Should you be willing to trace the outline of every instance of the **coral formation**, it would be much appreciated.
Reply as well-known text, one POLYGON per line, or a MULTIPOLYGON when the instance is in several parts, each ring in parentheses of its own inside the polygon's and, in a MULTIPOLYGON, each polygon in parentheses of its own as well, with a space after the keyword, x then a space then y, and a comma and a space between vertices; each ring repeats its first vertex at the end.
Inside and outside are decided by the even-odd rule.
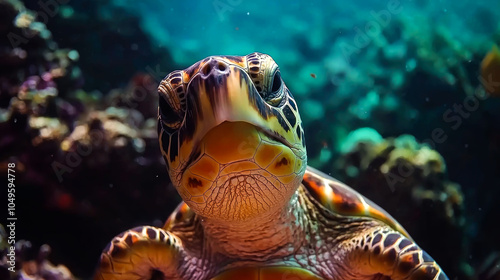
MULTIPOLYGON (((111 236, 142 221, 149 224, 161 224, 179 200, 167 186, 168 181, 158 147, 156 129, 157 83, 163 76, 154 66, 153 60, 162 56, 149 53, 148 59, 141 62, 152 65, 151 73, 131 75, 138 71, 135 67, 128 72, 131 78, 129 85, 112 91, 106 97, 97 91, 88 92, 83 90, 83 73, 75 63, 81 64, 79 52, 73 49, 60 49, 43 23, 38 21, 34 12, 26 9, 21 2, 10 0, 0 0, 0 161, 2 168, 9 162, 16 162, 16 183, 18 204, 30 207, 21 207, 16 213, 24 220, 17 230, 26 233, 35 245, 50 244, 57 259, 67 259, 67 265, 79 275, 90 275, 100 251, 111 236), (87 239, 92 229, 97 229, 103 238, 94 238, 85 250, 78 249, 83 238, 87 239), (55 229, 51 233, 39 235, 39 228, 55 229)), ((26 263, 26 275, 44 275, 53 269, 42 257, 36 262, 26 263)), ((168 52, 159 48, 163 53, 162 67, 168 64, 168 52)), ((56 17, 51 19, 49 23, 62 20, 56 17)), ((125 77, 127 72, 121 72, 125 77)))
POLYGON ((45 244, 40 247, 38 251, 34 255, 31 242, 23 240, 18 240, 15 245, 15 257, 7 256, 7 246, 11 246, 7 242, 7 235, 2 224, 0 224, 0 273, 1 279, 30 280, 40 279, 63 280, 72 280, 76 279, 65 265, 55 265, 48 260, 51 250, 50 246, 45 244))
POLYGON ((495 44, 492 49, 485 57, 481 63, 481 75, 484 87, 487 92, 493 96, 499 97, 500 93, 500 77, 500 51, 495 44))
MULTIPOLYGON (((76 50, 81 58, 78 65, 84 75, 85 82, 82 86, 86 90, 97 90, 106 93, 115 88, 123 87, 130 78, 138 72, 144 72, 154 77, 155 81, 161 79, 168 73, 173 62, 168 49, 152 42, 139 26, 139 16, 120 7, 118 1, 107 0, 87 1, 83 2, 75 1, 57 1, 55 7, 51 8, 53 16, 46 20, 47 29, 56 31, 59 38, 58 45, 64 48, 72 48, 76 50), (104 81, 101 73, 107 73, 104 81)), ((24 2, 29 10, 44 12, 39 0, 28 0, 24 2)))
POLYGON ((21 99, 31 99, 35 96, 29 94, 35 89, 46 89, 40 98, 54 96, 58 91, 64 95, 69 90, 82 84, 81 70, 73 64, 80 58, 77 51, 70 49, 59 49, 57 44, 53 40, 51 32, 47 29, 45 24, 37 20, 34 12, 25 9, 22 3, 12 0, 1 0, 0 5, 0 44, 1 48, 0 53, 0 102, 3 108, 9 102, 10 98, 17 94, 21 86, 23 93, 21 99), (55 83, 59 84, 56 90, 55 83))
POLYGON ((361 128, 351 133, 342 144, 344 148, 341 155, 336 164, 336 169, 341 179, 385 209, 390 213, 411 233, 412 237, 430 252, 440 259, 453 275, 460 275, 460 279, 471 279, 472 269, 466 262, 467 251, 456 244, 467 244, 465 233, 466 221, 464 195, 459 184, 446 180, 446 163, 440 154, 426 145, 418 143, 414 137, 409 135, 403 135, 396 138, 383 139, 373 129, 361 128), (430 239, 425 238, 431 229, 439 234, 430 239))

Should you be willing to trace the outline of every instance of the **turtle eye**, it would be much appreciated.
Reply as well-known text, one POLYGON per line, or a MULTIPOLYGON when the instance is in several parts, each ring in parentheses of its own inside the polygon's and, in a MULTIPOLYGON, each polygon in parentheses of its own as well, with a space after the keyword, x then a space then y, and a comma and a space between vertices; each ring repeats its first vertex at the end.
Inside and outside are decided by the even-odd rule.
POLYGON ((278 66, 270 56, 259 53, 254 53, 247 55, 247 71, 259 94, 263 98, 266 103, 273 106, 277 106, 281 105, 284 97, 283 84, 278 66))
POLYGON ((158 88, 159 100, 159 112, 158 110, 159 117, 162 122, 162 127, 169 132, 173 132, 175 130, 179 128, 183 120, 185 111, 185 92, 184 87, 179 78, 175 77, 171 74, 161 82, 158 88))
POLYGON ((264 100, 269 104, 273 106, 279 106, 282 102, 284 94, 283 93, 282 89, 283 81, 282 81, 280 72, 278 71, 274 72, 273 79, 272 77, 272 82, 269 86, 270 90, 264 95, 264 100))
POLYGON ((179 114, 170 106, 165 98, 165 97, 160 95, 159 100, 159 115, 162 121, 169 126, 174 125, 182 120, 179 114))
POLYGON ((273 81, 272 84, 271 93, 274 93, 281 89, 282 83, 282 81, 281 76, 279 71, 276 71, 274 75, 273 81))

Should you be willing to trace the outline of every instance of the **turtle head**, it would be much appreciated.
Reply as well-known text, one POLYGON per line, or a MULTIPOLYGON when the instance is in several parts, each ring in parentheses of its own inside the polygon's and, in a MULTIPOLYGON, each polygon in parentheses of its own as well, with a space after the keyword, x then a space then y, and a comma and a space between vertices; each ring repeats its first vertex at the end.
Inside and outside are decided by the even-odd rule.
POLYGON ((245 56, 212 56, 198 62, 187 69, 170 73, 159 85, 159 111, 158 115, 159 143, 172 182, 185 202, 200 216, 223 221, 244 221, 263 215, 286 205, 300 184, 305 171, 307 158, 303 130, 296 103, 282 79, 278 66, 270 56, 258 52, 245 56))

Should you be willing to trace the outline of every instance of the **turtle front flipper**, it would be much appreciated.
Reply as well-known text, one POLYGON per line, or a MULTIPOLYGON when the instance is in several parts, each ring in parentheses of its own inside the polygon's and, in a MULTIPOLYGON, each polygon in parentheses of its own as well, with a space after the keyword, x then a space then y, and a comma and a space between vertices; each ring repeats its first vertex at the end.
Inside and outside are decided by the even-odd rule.
POLYGON ((109 280, 170 279, 180 279, 182 278, 178 269, 182 260, 184 259, 181 241, 173 234, 162 229, 149 226, 142 226, 124 232, 114 238, 103 251, 98 268, 95 275, 94 280, 109 280))
POLYGON ((342 250, 346 250, 345 260, 348 270, 356 274, 364 276, 388 276, 392 280, 445 280, 449 279, 437 263, 424 251, 412 241, 402 234, 388 227, 374 228, 352 240, 346 241, 342 247, 342 250))

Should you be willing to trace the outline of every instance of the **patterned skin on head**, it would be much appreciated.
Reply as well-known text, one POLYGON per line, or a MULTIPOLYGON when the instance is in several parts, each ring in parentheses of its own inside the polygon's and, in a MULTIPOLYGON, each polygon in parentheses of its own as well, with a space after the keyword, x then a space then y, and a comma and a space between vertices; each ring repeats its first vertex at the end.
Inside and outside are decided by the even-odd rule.
POLYGON ((201 216, 224 220, 246 220, 269 212, 283 206, 290 198, 300 184, 306 165, 306 153, 300 117, 293 97, 282 80, 278 66, 270 56, 258 53, 254 53, 244 57, 222 56, 209 57, 182 71, 174 71, 162 81, 159 87, 160 100, 159 119, 160 145, 172 182, 191 209, 201 216))

